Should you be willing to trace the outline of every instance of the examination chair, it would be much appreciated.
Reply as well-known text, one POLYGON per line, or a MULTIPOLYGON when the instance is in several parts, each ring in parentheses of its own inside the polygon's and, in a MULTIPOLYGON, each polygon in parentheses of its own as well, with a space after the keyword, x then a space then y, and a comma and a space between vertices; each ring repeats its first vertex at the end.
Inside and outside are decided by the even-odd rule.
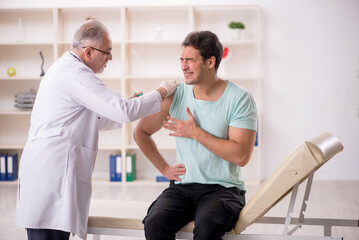
MULTIPOLYGON (((335 155, 343 150, 343 146, 337 138, 328 133, 323 133, 309 140, 297 147, 267 180, 263 184, 242 210, 235 227, 231 232, 225 234, 223 239, 250 240, 260 240, 303 239, 301 240, 326 239, 338 240, 342 237, 331 237, 331 226, 337 226, 358 227, 358 219, 333 219, 305 218, 304 213, 306 209, 312 182, 315 171, 335 155), (283 233, 278 235, 252 234, 241 234, 245 229, 253 223, 260 224, 283 224, 283 233), (268 211, 289 193, 292 193, 286 217, 268 217, 264 216, 268 211), (315 225, 324 227, 324 236, 309 236, 291 235, 303 225, 315 225), (292 217, 298 189, 300 184, 304 182, 307 179, 304 195, 300 212, 297 218, 292 217)), ((100 239, 100 235, 132 236, 133 237, 144 237, 142 220, 145 216, 150 203, 146 202, 130 202, 103 200, 91 200, 90 216, 88 222, 88 234, 93 234, 95 239, 100 239)), ((176 234, 176 239, 193 239, 193 232, 194 222, 190 222, 181 231, 176 234)))

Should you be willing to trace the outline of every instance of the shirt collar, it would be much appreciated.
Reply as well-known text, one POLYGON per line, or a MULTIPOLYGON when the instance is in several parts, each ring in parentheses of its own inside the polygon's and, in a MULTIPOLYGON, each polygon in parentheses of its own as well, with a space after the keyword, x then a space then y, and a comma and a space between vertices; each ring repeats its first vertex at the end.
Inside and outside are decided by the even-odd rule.
POLYGON ((85 62, 77 55, 77 54, 72 51, 69 52, 69 53, 78 60, 83 63, 85 62))

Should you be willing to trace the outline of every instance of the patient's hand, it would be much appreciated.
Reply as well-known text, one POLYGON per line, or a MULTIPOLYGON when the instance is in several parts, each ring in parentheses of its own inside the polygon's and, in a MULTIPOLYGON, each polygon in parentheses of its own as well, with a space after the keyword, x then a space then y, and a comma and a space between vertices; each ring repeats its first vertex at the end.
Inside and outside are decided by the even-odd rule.
POLYGON ((186 171, 185 165, 183 164, 176 164, 178 165, 169 166, 162 170, 161 172, 167 179, 171 180, 182 181, 182 179, 177 176, 179 176, 184 175, 186 171))
POLYGON ((169 134, 171 136, 190 138, 197 140, 197 136, 200 132, 200 128, 198 127, 196 122, 188 107, 187 106, 186 111, 188 116, 188 120, 184 121, 179 120, 175 118, 169 116, 167 117, 168 121, 163 122, 164 126, 162 127, 174 132, 169 134))

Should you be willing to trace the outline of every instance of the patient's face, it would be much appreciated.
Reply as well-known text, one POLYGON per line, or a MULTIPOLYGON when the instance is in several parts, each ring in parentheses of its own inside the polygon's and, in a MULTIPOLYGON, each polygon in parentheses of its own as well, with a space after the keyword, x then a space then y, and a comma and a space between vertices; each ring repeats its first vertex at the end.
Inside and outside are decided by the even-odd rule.
POLYGON ((191 85, 198 83, 201 81, 201 77, 204 70, 205 70, 205 66, 203 62, 202 57, 199 52, 200 51, 194 48, 195 47, 188 46, 182 48, 181 59, 180 57, 181 63, 181 68, 183 72, 185 79, 185 83, 191 85))

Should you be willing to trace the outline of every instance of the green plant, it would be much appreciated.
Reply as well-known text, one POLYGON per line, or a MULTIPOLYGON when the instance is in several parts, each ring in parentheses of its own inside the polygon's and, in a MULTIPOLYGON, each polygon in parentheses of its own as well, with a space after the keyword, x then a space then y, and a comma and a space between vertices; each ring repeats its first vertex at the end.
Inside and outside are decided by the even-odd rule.
POLYGON ((241 22, 237 22, 231 21, 228 25, 229 28, 234 29, 245 29, 245 25, 241 22))

